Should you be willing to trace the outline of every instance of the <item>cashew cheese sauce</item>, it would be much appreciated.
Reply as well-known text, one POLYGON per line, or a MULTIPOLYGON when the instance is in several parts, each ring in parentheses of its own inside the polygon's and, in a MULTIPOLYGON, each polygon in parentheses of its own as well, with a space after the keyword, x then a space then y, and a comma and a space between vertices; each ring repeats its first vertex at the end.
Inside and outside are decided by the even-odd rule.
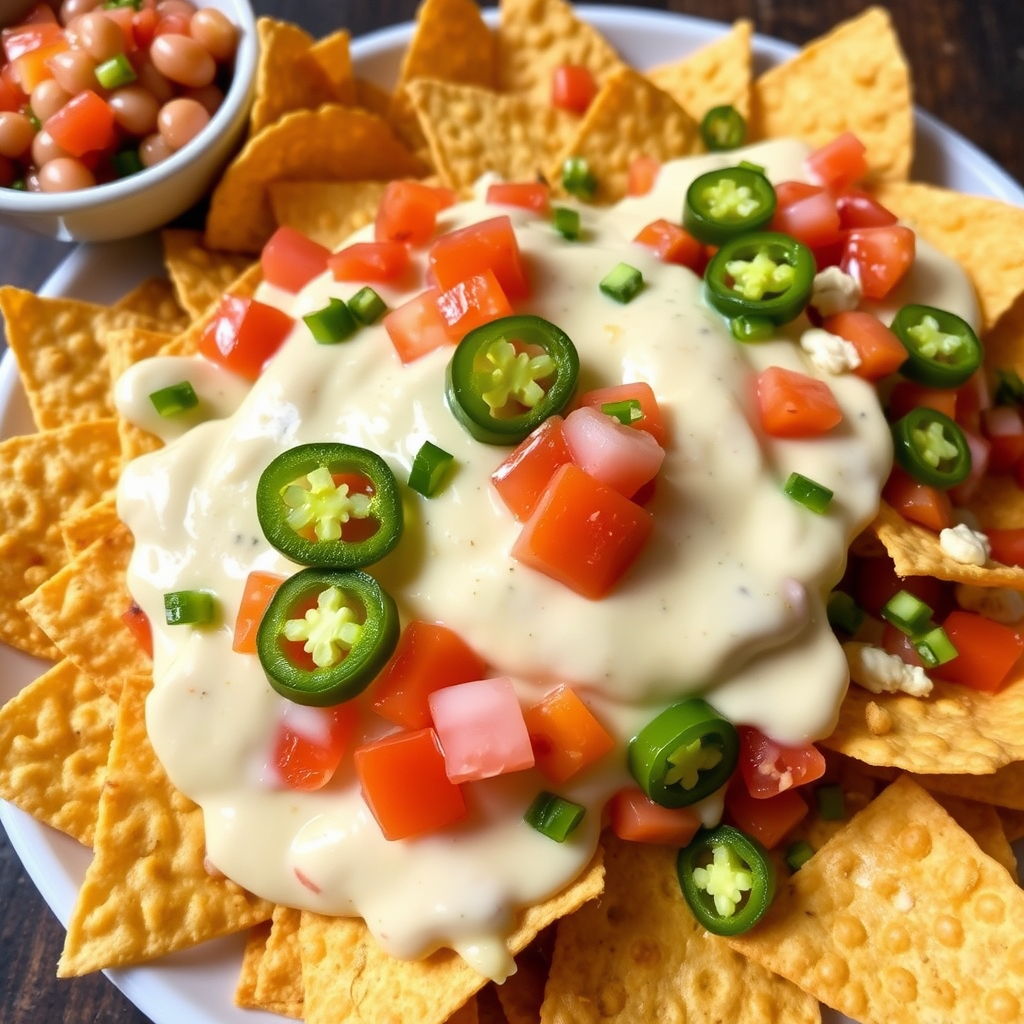
MULTIPOLYGON (((546 782, 536 768, 463 787, 470 813, 464 824, 413 840, 387 842, 360 796, 349 750, 332 782, 318 792, 294 792, 281 786, 271 762, 276 731, 285 716, 293 729, 316 733, 324 727, 318 713, 289 703, 270 688, 256 657, 232 653, 232 630, 246 577, 254 569, 289 575, 299 569, 270 547, 257 524, 254 495, 260 474, 276 455, 299 444, 328 440, 359 444, 382 455, 404 488, 414 454, 428 438, 455 456, 457 468, 440 494, 429 500, 407 491, 405 532, 395 552, 368 569, 397 601, 402 618, 444 622, 486 658, 492 675, 513 678, 525 708, 561 682, 572 685, 622 745, 664 707, 687 694, 701 694, 732 722, 754 725, 785 744, 803 743, 829 733, 848 680, 847 662, 826 621, 824 598, 843 573, 848 543, 873 517, 891 459, 890 434, 871 385, 850 374, 828 377, 844 420, 824 437, 801 441, 767 439, 759 430, 753 376, 770 364, 816 373, 798 344, 803 318, 767 343, 740 345, 703 299, 702 280, 630 240, 656 217, 679 218, 687 185, 699 172, 747 159, 765 166, 772 181, 800 178, 806 146, 775 141, 737 153, 679 160, 664 167, 652 194, 605 209, 582 207, 584 241, 565 242, 545 219, 517 208, 465 202, 440 214, 438 233, 497 215, 511 216, 529 273, 533 295, 515 309, 552 320, 571 336, 581 356, 580 390, 638 380, 651 384, 666 417, 670 441, 650 508, 655 524, 651 542, 609 598, 592 602, 508 557, 519 527, 488 481, 508 450, 477 443, 463 430, 444 405, 445 347, 403 367, 379 323, 339 345, 317 345, 299 317, 359 289, 322 274, 295 297, 264 285, 258 296, 297 318, 292 334, 252 388, 201 359, 152 359, 133 368, 118 385, 118 406, 131 421, 165 436, 167 446, 128 465, 122 478, 117 506, 136 539, 128 586, 153 623, 155 686, 146 706, 149 736, 174 785, 203 807, 209 859, 235 882, 270 900, 328 914, 361 916, 386 951, 409 959, 449 945, 483 973, 501 979, 512 967, 505 945, 518 909, 549 898, 584 870, 595 850, 604 800, 630 781, 621 749, 557 791, 588 808, 582 826, 562 845, 526 826, 522 814, 546 782), (163 593, 186 589, 211 590, 221 611, 217 624, 204 628, 164 626, 163 593), (187 430, 154 414, 148 393, 184 378, 192 381, 203 405, 187 430), (782 494, 782 483, 795 470, 836 492, 827 514, 815 515, 782 494), (599 293, 599 280, 621 260, 642 270, 646 286, 624 306, 599 293)), ((960 268, 919 242, 917 263, 893 308, 909 296, 978 319, 972 292, 960 268)), ((426 246, 403 289, 375 285, 391 309, 425 287, 426 246)), ((394 730, 370 711, 370 687, 353 746, 394 730)), ((719 793, 699 809, 710 824, 722 811, 719 793)))

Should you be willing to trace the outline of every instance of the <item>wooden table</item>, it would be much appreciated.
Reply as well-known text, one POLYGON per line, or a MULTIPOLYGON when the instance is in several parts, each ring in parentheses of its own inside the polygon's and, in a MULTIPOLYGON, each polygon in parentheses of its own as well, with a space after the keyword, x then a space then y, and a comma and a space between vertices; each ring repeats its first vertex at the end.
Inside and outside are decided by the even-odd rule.
MULTIPOLYGON (((918 104, 967 137, 1020 181, 1024 181, 1024 116, 1021 112, 1021 90, 1024 79, 1024 23, 1017 0, 890 0, 889 5, 913 70, 918 104)), ((86 1024, 146 1024, 147 1018, 128 1003, 103 976, 57 983, 54 972, 64 933, 42 901, 0 831, 0 1018, 8 1024, 86 1024)), ((669 0, 665 2, 633 2, 629 6, 657 8, 722 20, 751 17, 759 32, 800 44, 811 39, 841 20, 857 14, 864 5, 856 0, 818 0, 802 3, 773 0, 669 0)), ((313 34, 322 34, 345 23, 356 36, 413 17, 417 0, 253 0, 257 13, 298 18, 313 34)), ((71 250, 69 246, 0 228, 0 282, 36 289, 71 250)))

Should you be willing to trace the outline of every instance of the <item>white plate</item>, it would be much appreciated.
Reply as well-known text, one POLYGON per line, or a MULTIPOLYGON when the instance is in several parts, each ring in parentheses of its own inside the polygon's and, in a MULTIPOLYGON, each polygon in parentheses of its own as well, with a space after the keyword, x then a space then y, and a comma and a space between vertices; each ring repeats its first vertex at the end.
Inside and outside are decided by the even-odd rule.
MULTIPOLYGON (((282 1017, 238 1009, 232 1002, 245 938, 241 936, 211 943, 140 968, 107 972, 114 984, 156 1024, 280 1024, 282 1017)), ((727 26, 700 19, 645 10, 583 6, 578 13, 614 41, 623 58, 638 67, 648 67, 671 60, 716 38, 727 26)), ((157 238, 150 236, 129 242, 83 246, 74 251, 47 282, 42 293, 111 302, 140 281, 162 271, 157 238)), ((0 802, 0 818, 22 863, 55 914, 65 926, 91 854, 74 841, 40 824, 11 806, 0 802)), ((926 113, 916 113, 917 149, 913 176, 970 193, 987 194, 1024 206, 1024 190, 971 144, 926 113)), ((395 80, 402 50, 410 35, 411 25, 400 25, 356 40, 351 48, 358 72, 386 87, 395 80)), ((10 353, 5 353, 0 369, 0 436, 31 432, 33 426, 10 353)), ((0 702, 7 700, 42 670, 42 662, 0 646, 0 702)), ((795 48, 777 41, 755 36, 754 45, 758 70, 791 56, 795 48)), ((826 1011, 825 1020, 837 1024, 847 1019, 826 1011)))

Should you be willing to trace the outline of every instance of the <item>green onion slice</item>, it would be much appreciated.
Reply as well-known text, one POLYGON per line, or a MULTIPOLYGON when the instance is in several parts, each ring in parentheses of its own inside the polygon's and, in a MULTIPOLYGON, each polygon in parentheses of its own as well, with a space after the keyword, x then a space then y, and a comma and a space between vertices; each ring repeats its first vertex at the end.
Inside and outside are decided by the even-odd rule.
POLYGON ((363 325, 370 325, 380 318, 387 309, 385 302, 373 288, 366 286, 357 291, 348 302, 348 309, 356 320, 363 325))
POLYGON ((785 856, 785 860, 790 869, 794 872, 798 870, 813 856, 815 851, 806 840, 800 840, 788 846, 785 856))
POLYGON ((643 286, 643 276, 638 269, 620 261, 600 282, 599 285, 601 292, 621 303, 629 303, 641 290, 643 286))
POLYGON ((895 626, 906 635, 913 636, 920 634, 928 627, 934 610, 907 590, 900 590, 881 608, 881 616, 895 626))
POLYGON ((628 426, 643 419, 643 413, 639 399, 626 399, 619 401, 602 403, 600 407, 601 412, 614 418, 624 425, 628 426))
POLYGON ((585 814, 585 807, 544 790, 533 801, 523 817, 526 823, 545 836, 559 843, 563 842, 579 825, 585 814))
POLYGON ((414 458, 409 477, 409 486, 426 497, 432 497, 437 493, 449 468, 454 461, 454 456, 428 440, 421 447, 414 458))
POLYGON ((173 592, 164 594, 165 618, 167 625, 198 625, 211 623, 214 619, 216 608, 213 595, 207 591, 193 590, 173 592))
POLYGON ((182 381, 158 390, 149 395, 150 400, 160 416, 167 418, 176 416, 198 405, 199 399, 190 381, 182 381))
POLYGON ((303 317, 304 321, 312 334, 315 341, 320 344, 334 344, 345 340, 357 330, 357 323, 351 311, 344 301, 331 297, 327 306, 303 317))
POLYGON ((865 619, 865 612, 849 594, 837 590, 830 593, 827 603, 827 618, 833 629, 840 629, 852 636, 858 632, 865 619))
POLYGON ((553 227, 567 240, 575 241, 581 237, 581 218, 579 212, 567 207, 556 207, 553 211, 553 227))
POLYGON ((564 161, 562 171, 562 185, 566 191, 580 199, 587 201, 592 200, 596 194, 598 184, 597 179, 590 169, 587 160, 581 157, 569 157, 564 161))
POLYGON ((843 820, 845 816, 845 799, 841 786, 837 784, 829 784, 816 787, 815 794, 819 815, 822 820, 831 821, 843 820))
POLYGON ((950 661, 958 656, 958 652, 943 627, 936 626, 922 635, 911 638, 914 648, 927 668, 934 668, 950 661))
POLYGON ((794 471, 790 476, 784 486, 784 493, 795 501, 813 512, 821 514, 826 511, 834 495, 832 490, 794 471))

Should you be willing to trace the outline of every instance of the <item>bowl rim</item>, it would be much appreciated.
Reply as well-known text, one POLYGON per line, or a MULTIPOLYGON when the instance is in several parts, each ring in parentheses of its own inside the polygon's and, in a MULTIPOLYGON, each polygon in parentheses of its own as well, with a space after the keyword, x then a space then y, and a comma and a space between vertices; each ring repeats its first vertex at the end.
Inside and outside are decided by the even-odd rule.
POLYGON ((198 0, 197 6, 215 6, 230 13, 239 30, 239 42, 230 86, 218 110, 197 138, 156 166, 122 178, 76 191, 51 193, 30 192, 0 187, 0 213, 7 215, 61 216, 115 203, 136 196, 139 192, 158 188, 195 160, 204 147, 212 145, 250 101, 255 80, 258 50, 256 19, 252 6, 245 0, 198 0))

